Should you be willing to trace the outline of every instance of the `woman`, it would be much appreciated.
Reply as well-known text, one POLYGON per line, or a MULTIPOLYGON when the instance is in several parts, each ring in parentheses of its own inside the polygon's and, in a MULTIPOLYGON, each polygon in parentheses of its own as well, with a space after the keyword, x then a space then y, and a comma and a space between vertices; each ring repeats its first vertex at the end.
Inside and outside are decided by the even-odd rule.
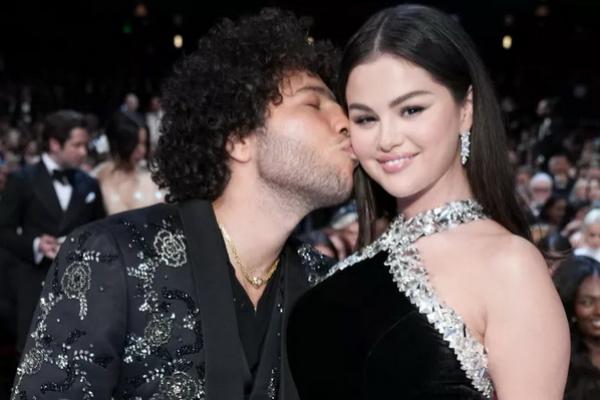
POLYGON ((154 183, 151 178, 150 173, 145 167, 146 156, 148 151, 148 137, 147 130, 143 124, 135 115, 119 112, 113 116, 106 129, 106 133, 110 146, 111 159, 99 165, 93 173, 99 181, 106 209, 108 214, 113 214, 124 211, 151 205, 163 201, 163 194, 154 183))
POLYGON ((536 243, 538 249, 544 254, 550 275, 553 275, 562 261, 569 256, 572 255, 573 249, 567 237, 562 236, 559 232, 553 232, 544 237, 536 243))
POLYGON ((424 6, 403 5, 382 11, 370 18, 348 43, 343 57, 340 83, 342 100, 349 113, 351 142, 361 165, 356 187, 361 229, 361 243, 369 245, 336 266, 335 273, 300 299, 289 322, 288 339, 289 362, 302 400, 327 399, 488 399, 496 395, 500 399, 559 400, 562 396, 568 366, 569 342, 567 321, 542 256, 528 240, 527 224, 517 204, 498 104, 483 66, 465 32, 451 17, 424 6), (387 231, 373 242, 372 221, 386 213, 397 214, 387 231))
POLYGON ((565 227, 568 216, 571 213, 569 209, 567 200, 562 196, 554 194, 549 198, 542 207, 538 218, 540 223, 548 226, 548 230, 552 232, 559 232, 565 227))
POLYGON ((600 263, 590 258, 583 256, 574 256, 562 262, 557 271, 554 279, 570 322, 572 343, 571 362, 565 396, 565 400, 596 400, 600 398, 600 263))

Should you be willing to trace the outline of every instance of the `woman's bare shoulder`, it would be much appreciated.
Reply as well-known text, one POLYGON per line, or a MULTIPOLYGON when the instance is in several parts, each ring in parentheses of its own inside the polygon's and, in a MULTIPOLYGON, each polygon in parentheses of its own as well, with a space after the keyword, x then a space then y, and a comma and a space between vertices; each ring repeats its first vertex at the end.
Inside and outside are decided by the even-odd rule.
POLYGON ((487 267, 484 271, 486 275, 510 278, 511 276, 516 275, 520 277, 527 275, 535 276, 541 274, 548 278, 548 271, 546 263, 541 253, 532 242, 522 237, 512 233, 494 221, 484 221, 470 234, 473 235, 475 244, 474 249, 479 255, 485 258, 487 267))

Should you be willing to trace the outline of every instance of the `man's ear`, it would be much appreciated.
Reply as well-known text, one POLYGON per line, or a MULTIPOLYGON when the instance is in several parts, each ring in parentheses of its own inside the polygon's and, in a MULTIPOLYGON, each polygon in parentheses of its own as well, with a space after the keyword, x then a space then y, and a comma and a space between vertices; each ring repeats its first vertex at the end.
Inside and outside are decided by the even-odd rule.
POLYGON ((57 153, 62 150, 62 146, 59 141, 55 138, 49 138, 48 141, 48 148, 51 154, 52 153, 57 153))
POLYGON ((461 128, 460 132, 471 131, 473 123, 473 89, 470 85, 467 91, 467 94, 463 102, 461 109, 461 128))
POLYGON ((247 134, 243 136, 235 133, 234 133, 229 136, 226 145, 226 150, 230 158, 235 161, 241 163, 247 163, 252 159, 254 152, 256 141, 256 135, 253 133, 247 134))

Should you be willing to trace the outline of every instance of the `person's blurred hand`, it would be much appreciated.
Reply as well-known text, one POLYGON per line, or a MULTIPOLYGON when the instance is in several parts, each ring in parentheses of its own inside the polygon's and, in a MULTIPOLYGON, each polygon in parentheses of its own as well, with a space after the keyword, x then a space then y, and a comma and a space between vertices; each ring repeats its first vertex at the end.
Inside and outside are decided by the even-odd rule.
POLYGON ((54 259, 59 251, 60 247, 59 241, 53 236, 44 234, 40 236, 40 241, 38 246, 38 250, 46 257, 50 259, 54 259))

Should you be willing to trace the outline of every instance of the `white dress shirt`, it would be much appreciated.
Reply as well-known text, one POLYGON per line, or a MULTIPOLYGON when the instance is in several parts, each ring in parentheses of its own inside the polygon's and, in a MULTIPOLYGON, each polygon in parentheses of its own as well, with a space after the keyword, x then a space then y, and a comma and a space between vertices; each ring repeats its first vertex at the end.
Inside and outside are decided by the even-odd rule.
POLYGON ((586 256, 594 259, 599 262, 600 262, 600 249, 594 249, 586 247, 581 248, 575 249, 574 254, 578 256, 586 256))
MULTIPOLYGON (((73 188, 70 184, 59 182, 51 178, 60 206, 64 213, 67 209, 72 196, 73 188)), ((47 153, 43 153, 41 158, 50 176, 52 176, 54 170, 63 170, 47 153)), ((33 242, 34 258, 35 263, 39 264, 42 260, 44 256, 39 250, 40 237, 36 237, 33 242)))

